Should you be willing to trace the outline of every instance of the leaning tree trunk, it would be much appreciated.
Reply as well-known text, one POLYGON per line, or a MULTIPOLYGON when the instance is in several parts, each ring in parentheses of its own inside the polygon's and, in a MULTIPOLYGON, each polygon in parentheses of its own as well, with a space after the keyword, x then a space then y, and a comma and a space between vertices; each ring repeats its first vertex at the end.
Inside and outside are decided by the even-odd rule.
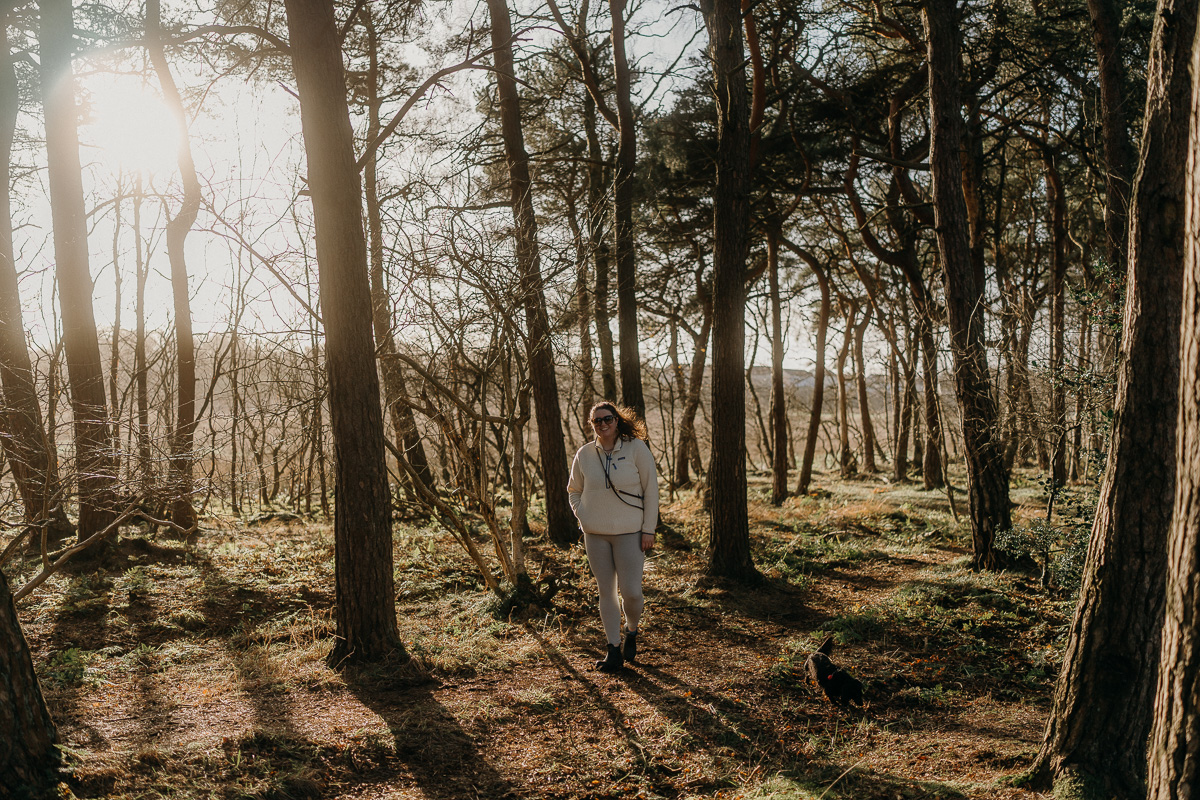
POLYGON ((397 631, 394 594, 390 499, 384 457, 384 431, 372 330, 366 243, 361 220, 361 192, 347 101, 339 36, 331 4, 320 0, 285 0, 293 66, 296 77, 314 217, 321 307, 324 320, 329 405, 336 457, 335 524, 336 644, 327 661, 332 665, 376 659, 393 652, 404 653, 397 631))
POLYGON ((0 389, 3 399, 0 415, 0 441, 23 504, 25 521, 32 524, 48 524, 51 540, 57 542, 74 531, 63 510, 60 485, 38 398, 34 374, 26 343, 14 250, 10 200, 10 157, 18 111, 18 90, 7 41, 7 9, 5 13, 0 16, 0 389))
MULTIPOLYGON (((501 128, 509 174, 511 203, 515 226, 515 251, 527 328, 526 346, 537 421, 539 452, 543 474, 548 533, 551 541, 562 546, 579 540, 579 530, 568 502, 567 484, 568 470, 558 397, 557 381, 541 271, 535 211, 533 206, 528 154, 525 149, 513 59, 511 24, 506 0, 488 0, 499 102, 501 128)), ((622 387, 628 397, 629 387, 622 387)))
POLYGON ((165 232, 173 294, 178 376, 176 422, 170 446, 172 520, 179 526, 191 531, 198 523, 192 500, 193 488, 196 377, 195 370, 195 352, 185 251, 186 238, 197 218, 201 202, 201 188, 192 156, 186 116, 181 97, 165 56, 159 0, 147 0, 146 11, 147 51, 159 79, 165 101, 174 118, 179 137, 177 160, 184 192, 182 204, 176 216, 167 223, 165 232))
POLYGON ((38 796, 57 780, 53 772, 59 761, 56 729, 46 707, 28 648, 17 617, 7 579, 0 571, 0 794, 7 796, 38 796))
POLYGON ((73 29, 71 0, 42 0, 40 45, 47 161, 47 179, 50 199, 55 263, 76 442, 76 469, 79 494, 79 539, 85 540, 107 527, 114 517, 115 460, 106 404, 103 369, 92 303, 92 289, 87 242, 87 221, 82 182, 72 61, 73 29))
MULTIPOLYGON (((1197 443, 1195 398, 1197 375, 1196 349, 1197 223, 1200 212, 1200 174, 1192 163, 1187 179, 1181 165, 1188 161, 1188 125, 1198 118, 1189 70, 1197 13, 1197 0, 1163 0, 1159 6, 1152 43, 1144 141, 1132 205, 1128 260, 1130 268, 1109 460, 1100 494, 1078 604, 1071 628, 1043 744, 1033 771, 1043 787, 1064 780, 1096 786, 1096 796, 1127 799, 1144 797, 1145 746, 1152 724, 1160 642, 1166 642, 1164 667, 1171 667, 1172 633, 1160 639, 1169 534, 1195 536, 1195 507, 1184 503, 1172 530, 1172 504, 1194 497, 1196 459, 1181 460, 1180 487, 1176 490, 1176 411, 1180 387, 1185 390, 1178 420, 1183 440, 1179 453, 1194 455, 1197 443), (1181 313, 1186 313, 1184 375, 1180 384, 1179 337, 1181 313)), ((1172 616, 1182 612, 1178 595, 1171 597, 1172 616)), ((1173 558, 1186 555, 1176 544, 1173 558)), ((1193 154, 1200 139, 1193 131, 1193 154)))
POLYGON ((749 109, 746 86, 741 14, 739 0, 702 0, 701 7, 710 38, 709 53, 713 63, 714 94, 717 99, 717 131, 716 180, 713 195, 713 334, 712 407, 729 424, 713 425, 709 480, 710 541, 708 575, 742 581, 752 580, 759 576, 750 554, 745 453, 745 416, 744 361, 746 288, 745 277, 748 253, 750 144, 749 109))
MULTIPOLYGON (((384 279, 384 250, 382 217, 378 192, 377 167, 378 155, 376 150, 371 152, 364 166, 364 184, 369 240, 369 272, 372 303, 372 321, 375 338, 378 343, 380 368, 385 394, 399 444, 419 479, 432 489, 436 483, 416 422, 415 415, 407 399, 407 384, 393 334, 389 297, 384 279)), ((378 45, 374 21, 368 8, 363 13, 367 22, 369 42, 368 107, 368 140, 372 142, 381 130, 380 115, 378 45)))
POLYGON ((998 411, 992 389, 987 359, 983 313, 984 275, 972 266, 966 206, 963 193, 961 160, 962 122, 959 111, 959 13, 955 0, 926 0, 922 14, 928 47, 931 130, 930 162, 938 246, 941 255, 951 347, 955 365, 955 384, 961 410, 974 554, 973 563, 977 568, 990 569, 1000 565, 1000 557, 993 544, 995 534, 1011 527, 1008 479, 998 437, 998 411))

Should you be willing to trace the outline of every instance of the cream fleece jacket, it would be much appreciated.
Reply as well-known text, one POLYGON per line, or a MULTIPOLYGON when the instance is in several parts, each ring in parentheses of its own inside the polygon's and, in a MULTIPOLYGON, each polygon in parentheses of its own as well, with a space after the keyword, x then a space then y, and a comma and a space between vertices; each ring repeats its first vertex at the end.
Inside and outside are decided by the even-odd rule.
POLYGON ((659 499, 656 469, 653 457, 647 444, 639 438, 625 439, 619 437, 611 457, 607 456, 595 441, 586 444, 578 450, 572 464, 568 488, 570 503, 583 531, 592 534, 621 534, 639 532, 653 534, 657 526, 659 499), (620 500, 612 487, 622 492, 620 500))

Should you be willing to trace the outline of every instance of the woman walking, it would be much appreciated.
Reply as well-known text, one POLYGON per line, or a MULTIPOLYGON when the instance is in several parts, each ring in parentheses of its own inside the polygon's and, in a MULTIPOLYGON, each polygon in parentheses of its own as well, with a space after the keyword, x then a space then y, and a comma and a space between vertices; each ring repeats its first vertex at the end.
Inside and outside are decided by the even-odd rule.
POLYGON ((658 516, 658 489, 655 462, 646 441, 646 426, 630 409, 619 409, 607 400, 592 407, 589 417, 597 438, 577 451, 572 465, 568 488, 571 506, 580 524, 591 569, 598 583, 601 618, 607 639, 607 655, 596 664, 599 671, 612 672, 636 658, 639 623, 644 604, 641 584, 646 550, 653 548, 658 516), (622 610, 626 621, 623 648, 620 634, 622 610))

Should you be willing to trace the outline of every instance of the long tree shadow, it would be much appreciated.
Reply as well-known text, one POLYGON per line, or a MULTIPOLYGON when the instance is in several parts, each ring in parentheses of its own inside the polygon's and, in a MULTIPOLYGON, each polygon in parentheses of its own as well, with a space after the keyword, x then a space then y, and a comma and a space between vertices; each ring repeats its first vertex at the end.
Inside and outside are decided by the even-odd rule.
POLYGON ((71 579, 53 611, 53 623, 40 648, 30 645, 37 662, 39 651, 49 651, 40 671, 52 717, 61 725, 65 720, 74 730, 71 744, 102 750, 110 745, 108 738, 95 723, 87 701, 93 690, 88 665, 96 652, 113 644, 111 638, 114 634, 109 619, 113 609, 113 580, 103 560, 81 560, 68 563, 62 573, 71 579))
MULTIPOLYGON (((409 778, 427 798, 508 798, 520 795, 495 768, 487 762, 473 740, 450 711, 433 695, 429 681, 418 676, 419 685, 404 686, 405 680, 381 678, 377 669, 346 672, 348 689, 365 706, 384 720, 394 741, 396 758, 409 778)), ((384 774, 379 776, 390 785, 403 780, 403 774, 384 774)), ((399 666, 398 670, 403 674, 410 668, 399 666)))
POLYGON ((287 681, 271 658, 268 648, 254 645, 254 633, 257 625, 280 611, 279 600, 268 592, 232 582, 209 557, 198 559, 203 594, 202 603, 211 636, 218 641, 234 669, 243 695, 253 708, 254 730, 261 734, 300 738, 293 717, 295 710, 289 694, 278 688, 287 681))
POLYGON ((698 585, 709 602, 723 609, 756 620, 786 626, 794 625, 812 618, 820 613, 805 602, 809 594, 808 590, 789 582, 785 577, 765 578, 753 585, 744 585, 719 579, 701 578, 698 585))
POLYGON ((891 800, 896 797, 960 798, 962 793, 950 786, 897 776, 862 766, 864 759, 850 765, 821 755, 808 755, 798 751, 802 729, 820 726, 832 714, 849 722, 861 712, 806 713, 792 718, 794 730, 785 730, 755 714, 754 707, 681 679, 667 671, 639 663, 637 673, 629 673, 625 684, 660 713, 686 730, 694 747, 702 747, 714 753, 732 753, 748 767, 763 767, 777 775, 773 789, 768 782, 768 790, 787 797, 792 786, 824 797, 860 800, 891 800))

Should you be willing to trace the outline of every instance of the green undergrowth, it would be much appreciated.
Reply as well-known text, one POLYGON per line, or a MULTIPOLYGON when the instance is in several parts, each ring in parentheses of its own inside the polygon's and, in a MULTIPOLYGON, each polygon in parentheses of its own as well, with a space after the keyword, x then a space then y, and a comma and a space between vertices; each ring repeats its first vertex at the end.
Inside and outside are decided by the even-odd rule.
POLYGON ((1049 692, 1060 665, 1062 639, 1070 608, 1032 592, 1011 576, 963 573, 941 574, 927 570, 928 579, 908 583, 879 603, 851 608, 825 621, 817 631, 786 643, 769 675, 776 684, 794 687, 805 682, 804 661, 828 635, 835 640, 834 662, 844 666, 857 665, 851 670, 867 684, 868 696, 878 701, 901 701, 931 706, 944 705, 965 692, 985 692, 999 698, 1012 699, 1049 692))
POLYGON ((887 797, 899 800, 956 800, 965 796, 962 792, 948 785, 935 783, 907 781, 891 776, 878 774, 857 765, 852 765, 838 773, 832 768, 824 768, 805 774, 782 773, 771 776, 745 794, 743 800, 856 800, 863 797, 887 797))

